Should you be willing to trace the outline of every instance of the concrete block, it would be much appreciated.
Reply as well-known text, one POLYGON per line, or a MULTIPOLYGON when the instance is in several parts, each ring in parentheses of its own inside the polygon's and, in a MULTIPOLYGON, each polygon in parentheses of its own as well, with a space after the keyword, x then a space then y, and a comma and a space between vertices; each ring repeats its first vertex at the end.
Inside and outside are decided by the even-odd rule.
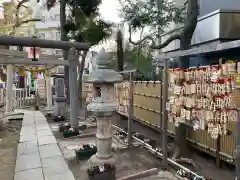
POLYGON ((31 134, 36 134, 36 129, 34 124, 30 126, 22 126, 21 130, 20 135, 31 134))
POLYGON ((49 144, 57 144, 57 142, 54 136, 45 136, 41 137, 38 137, 38 142, 39 146, 49 144))
POLYGON ((42 130, 50 129, 49 125, 47 124, 38 124, 37 126, 36 124, 36 129, 37 131, 42 130))
POLYGON ((42 164, 43 172, 45 177, 48 177, 52 175, 59 174, 65 171, 69 170, 68 166, 64 158, 62 157, 64 156, 54 156, 56 157, 46 158, 42 159, 42 164))
POLYGON ((75 179, 71 171, 69 170, 64 172, 63 172, 59 174, 51 175, 47 175, 45 176, 45 180, 75 180, 75 179))
POLYGON ((31 169, 23 171, 17 172, 15 174, 14 180, 34 180, 32 179, 37 180, 44 180, 44 177, 42 172, 42 168, 37 168, 35 169, 31 169))
POLYGON ((37 118, 41 118, 45 117, 43 113, 38 111, 35 111, 34 113, 34 117, 37 118))
POLYGON ((38 139, 39 137, 48 136, 53 136, 53 134, 51 130, 49 129, 45 129, 47 130, 41 130, 37 131, 37 135, 38 139))
POLYGON ((26 170, 30 169, 39 168, 41 167, 40 156, 39 158, 39 154, 38 152, 33 154, 19 155, 17 158, 16 163, 15 172, 20 171, 26 170))
POLYGON ((48 124, 46 120, 47 119, 40 118, 39 119, 35 119, 35 121, 36 127, 37 125, 48 124))
POLYGON ((35 122, 33 118, 29 118, 25 119, 24 117, 22 124, 23 126, 26 125, 31 125, 35 124, 35 122))
POLYGON ((36 134, 26 133, 21 136, 20 137, 20 142, 19 140, 20 144, 22 142, 28 142, 36 140, 37 138, 36 134))
POLYGON ((38 147, 37 140, 35 140, 33 141, 21 143, 18 144, 18 155, 29 154, 37 153, 38 151, 38 147))
POLYGON ((39 146, 40 158, 48 158, 57 156, 61 156, 62 154, 57 144, 47 144, 49 145, 45 145, 39 146))

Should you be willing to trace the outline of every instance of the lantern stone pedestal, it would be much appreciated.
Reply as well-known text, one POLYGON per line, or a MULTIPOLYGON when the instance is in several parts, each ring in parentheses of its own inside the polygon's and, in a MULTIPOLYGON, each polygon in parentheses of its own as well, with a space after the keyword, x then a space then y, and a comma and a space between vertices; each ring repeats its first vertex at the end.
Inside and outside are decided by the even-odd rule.
POLYGON ((91 103, 87 107, 88 111, 92 112, 95 116, 97 121, 97 130, 96 137, 97 153, 90 158, 89 162, 89 166, 91 167, 96 165, 100 165, 107 164, 115 165, 116 162, 112 150, 112 119, 115 114, 117 109, 117 105, 115 96, 114 91, 114 84, 117 83, 122 82, 122 76, 115 71, 109 68, 111 61, 107 53, 102 49, 96 57, 95 66, 96 68, 91 72, 84 78, 86 83, 92 83, 94 88, 93 91, 93 99, 91 103))

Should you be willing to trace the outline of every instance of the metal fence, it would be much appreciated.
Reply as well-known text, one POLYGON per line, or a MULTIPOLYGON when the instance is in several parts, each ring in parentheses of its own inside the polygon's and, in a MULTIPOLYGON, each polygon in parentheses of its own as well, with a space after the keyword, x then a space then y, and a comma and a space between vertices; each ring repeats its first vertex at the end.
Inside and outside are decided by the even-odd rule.
MULTIPOLYGON (((134 93, 133 104, 133 118, 139 121, 152 128, 157 129, 161 129, 161 101, 160 103, 161 95, 161 81, 135 81, 133 84, 134 93)), ((191 146, 197 149, 215 157, 217 150, 216 148, 217 140, 211 138, 211 136, 204 130, 195 130, 191 127, 187 127, 187 137, 189 142, 191 146)), ((234 134, 236 130, 236 122, 229 122, 227 125, 229 131, 234 132, 230 135, 222 136, 220 140, 220 155, 221 159, 230 163, 234 163, 233 158, 233 153, 235 149, 236 145, 236 138, 234 134)), ((117 102, 118 106, 118 112, 124 116, 128 117, 129 85, 128 81, 124 82, 116 85, 115 92, 117 102)), ((85 96, 88 100, 86 101, 91 101, 92 95, 91 85, 85 83, 84 88, 84 92, 85 96)), ((175 126, 174 122, 168 122, 168 129, 169 135, 174 136, 175 132, 175 126)))
POLYGON ((14 109, 18 109, 25 108, 27 106, 31 105, 33 102, 34 96, 30 94, 30 89, 28 88, 15 88, 14 86, 13 91, 13 107, 14 109))

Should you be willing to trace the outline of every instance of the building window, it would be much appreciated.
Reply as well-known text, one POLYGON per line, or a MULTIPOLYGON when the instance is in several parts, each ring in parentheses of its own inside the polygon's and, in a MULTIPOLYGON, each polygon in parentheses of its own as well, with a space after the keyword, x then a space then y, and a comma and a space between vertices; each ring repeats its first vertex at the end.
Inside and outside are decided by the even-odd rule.
POLYGON ((44 39, 45 39, 45 34, 43 33, 39 33, 39 38, 44 39))
POLYGON ((42 16, 41 19, 42 22, 45 22, 46 20, 45 16, 42 16))
POLYGON ((61 36, 59 31, 57 31, 56 34, 56 40, 60 40, 61 36))
POLYGON ((62 55, 62 50, 57 50, 55 51, 56 55, 62 55))
POLYGON ((56 21, 60 21, 60 16, 61 15, 57 14, 56 13, 54 21, 55 20, 56 21))

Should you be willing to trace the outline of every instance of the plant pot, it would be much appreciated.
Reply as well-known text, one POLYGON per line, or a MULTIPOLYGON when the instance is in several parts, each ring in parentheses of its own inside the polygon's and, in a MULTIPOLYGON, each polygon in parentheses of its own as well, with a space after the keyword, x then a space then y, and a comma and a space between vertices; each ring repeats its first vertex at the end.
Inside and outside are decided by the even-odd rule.
POLYGON ((66 138, 67 138, 79 135, 80 134, 79 131, 63 131, 63 137, 66 138))
POLYGON ((59 132, 61 132, 68 131, 71 127, 70 123, 69 125, 60 124, 58 127, 59 132))
POLYGON ((53 122, 57 122, 64 121, 66 119, 62 116, 54 116, 53 120, 55 121, 53 122))
POLYGON ((83 124, 85 125, 79 125, 79 130, 83 130, 87 129, 87 125, 83 124))
POLYGON ((84 150, 75 150, 76 158, 78 160, 84 160, 89 159, 92 155, 96 154, 97 150, 97 149, 96 145, 95 147, 90 149, 84 150))
POLYGON ((116 180, 116 169, 111 170, 113 171, 101 172, 103 173, 98 173, 92 176, 89 175, 89 179, 92 180, 116 180))

